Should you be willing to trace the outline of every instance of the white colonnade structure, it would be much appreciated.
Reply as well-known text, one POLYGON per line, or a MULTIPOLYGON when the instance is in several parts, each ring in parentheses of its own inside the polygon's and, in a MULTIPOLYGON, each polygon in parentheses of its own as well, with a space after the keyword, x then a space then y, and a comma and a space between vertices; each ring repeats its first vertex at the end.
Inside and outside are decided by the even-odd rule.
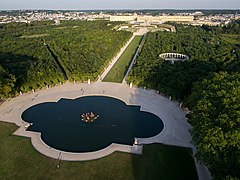
POLYGON ((171 62, 173 65, 175 61, 184 61, 189 60, 189 57, 186 55, 178 53, 163 53, 159 55, 159 57, 167 61, 171 61, 171 62))

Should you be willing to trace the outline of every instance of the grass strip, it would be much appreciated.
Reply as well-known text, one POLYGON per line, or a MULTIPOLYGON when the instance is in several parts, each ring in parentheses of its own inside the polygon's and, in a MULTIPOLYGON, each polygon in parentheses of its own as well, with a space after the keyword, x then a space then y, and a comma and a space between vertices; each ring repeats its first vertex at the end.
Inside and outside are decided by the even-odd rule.
POLYGON ((134 55, 142 38, 142 36, 135 36, 134 38, 114 65, 108 73, 103 80, 105 82, 116 82, 121 83, 129 66, 134 55))

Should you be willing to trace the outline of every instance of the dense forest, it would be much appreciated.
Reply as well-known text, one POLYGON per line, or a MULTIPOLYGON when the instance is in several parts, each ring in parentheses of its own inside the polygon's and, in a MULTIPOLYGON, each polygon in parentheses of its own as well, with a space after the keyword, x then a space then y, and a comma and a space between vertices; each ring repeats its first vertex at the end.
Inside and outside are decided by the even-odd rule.
POLYGON ((128 78, 129 83, 131 80, 136 85, 145 86, 148 88, 153 88, 174 98, 182 101, 191 91, 192 83, 196 81, 204 78, 212 72, 227 71, 239 71, 239 66, 240 48, 224 40, 219 36, 214 35, 211 31, 207 31, 199 27, 194 27, 181 25, 177 25, 177 33, 165 32, 160 32, 148 33, 143 48, 138 57, 128 78), (178 62, 173 65, 170 63, 165 61, 159 57, 160 53, 174 52, 188 55, 191 61, 178 62))
POLYGON ((170 96, 175 99, 181 101, 191 110, 187 117, 189 118, 189 122, 192 126, 191 133, 193 137, 193 142, 196 146, 198 150, 196 154, 197 159, 205 163, 210 170, 214 179, 228 179, 235 178, 240 179, 240 87, 240 38, 239 33, 240 31, 239 20, 223 27, 210 27, 206 26, 200 27, 194 27, 182 25, 176 25, 177 33, 165 32, 160 32, 148 33, 146 39, 145 43, 138 57, 128 78, 128 82, 132 82, 137 85, 155 89, 170 96), (189 61, 176 62, 173 64, 160 58, 159 53, 173 52, 185 54, 191 57, 189 61))
POLYGON ((93 22, 85 21, 61 21, 61 25, 56 25, 51 21, 42 21, 38 22, 33 22, 29 24, 23 23, 11 23, 0 26, 0 57, 1 75, 8 78, 0 78, 0 93, 2 98, 21 92, 19 91, 26 92, 30 90, 53 85, 63 82, 67 79, 71 81, 85 81, 88 79, 95 80, 102 71, 106 65, 117 52, 131 36, 130 32, 111 30, 120 22, 97 21, 93 22), (9 83, 4 82, 9 80, 9 83), (6 85, 11 83, 11 86, 6 85))
POLYGON ((223 177, 230 176, 236 178, 240 178, 240 112, 240 73, 234 73, 220 72, 211 74, 209 77, 200 82, 196 82, 193 87, 193 92, 189 98, 188 103, 192 108, 192 112, 190 115, 189 121, 192 126, 191 134, 198 150, 196 156, 208 165, 210 170, 216 179, 224 179, 223 177))

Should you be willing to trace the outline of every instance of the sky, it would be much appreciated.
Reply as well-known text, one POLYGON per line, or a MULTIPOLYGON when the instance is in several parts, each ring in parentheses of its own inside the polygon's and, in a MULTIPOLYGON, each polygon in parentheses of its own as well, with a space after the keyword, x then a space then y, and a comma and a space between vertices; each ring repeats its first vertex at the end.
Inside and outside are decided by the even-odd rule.
POLYGON ((65 9, 71 10, 104 9, 240 9, 240 0, 0 0, 0 10, 23 9, 60 9, 58 10, 65 9))

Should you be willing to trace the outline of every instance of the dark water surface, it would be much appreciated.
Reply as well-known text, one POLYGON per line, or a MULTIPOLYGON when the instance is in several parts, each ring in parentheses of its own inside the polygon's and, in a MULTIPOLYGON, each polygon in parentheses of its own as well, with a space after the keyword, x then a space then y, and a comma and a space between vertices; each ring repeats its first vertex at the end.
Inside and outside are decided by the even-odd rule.
POLYGON ((28 128, 29 131, 40 132, 42 140, 48 145, 56 149, 69 152, 87 152, 96 151, 104 148, 113 143, 117 143, 121 144, 130 145, 134 144, 134 137, 145 138, 154 136, 160 133, 163 128, 163 121, 157 116, 147 112, 140 112, 140 106, 128 106, 122 101, 114 98, 103 96, 88 96, 82 97, 73 100, 67 99, 62 99, 57 102, 48 102, 35 105, 24 111, 22 115, 22 119, 27 122, 34 124, 28 128), (81 120, 81 114, 88 112, 92 112, 96 115, 100 117, 93 122, 86 123, 81 120))

